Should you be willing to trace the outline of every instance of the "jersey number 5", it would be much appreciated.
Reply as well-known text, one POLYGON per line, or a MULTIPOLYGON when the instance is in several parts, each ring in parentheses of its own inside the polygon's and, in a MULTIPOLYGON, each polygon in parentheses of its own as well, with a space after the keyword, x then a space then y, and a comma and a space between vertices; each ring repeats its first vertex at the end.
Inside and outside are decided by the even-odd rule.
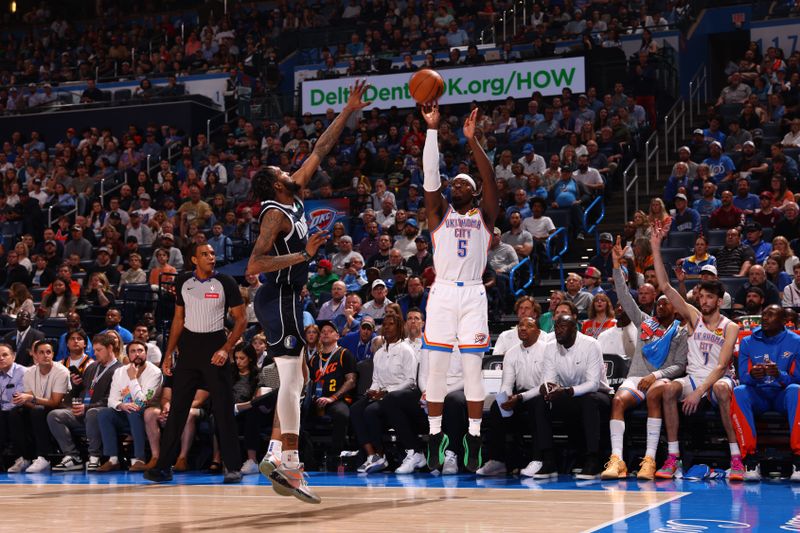
POLYGON ((460 257, 466 257, 467 253, 468 241, 464 239, 459 239, 457 242, 457 255, 460 257))

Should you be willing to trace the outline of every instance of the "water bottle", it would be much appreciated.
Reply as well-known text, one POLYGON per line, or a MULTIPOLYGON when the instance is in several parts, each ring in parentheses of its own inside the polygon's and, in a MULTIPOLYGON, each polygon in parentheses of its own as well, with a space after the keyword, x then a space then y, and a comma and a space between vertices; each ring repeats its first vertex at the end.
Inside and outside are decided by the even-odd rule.
MULTIPOLYGON (((767 366, 771 364, 771 361, 769 355, 765 354, 763 358, 763 363, 766 367, 767 366)), ((765 375, 764 382, 764 383, 769 384, 773 383, 775 378, 769 375, 765 375)))

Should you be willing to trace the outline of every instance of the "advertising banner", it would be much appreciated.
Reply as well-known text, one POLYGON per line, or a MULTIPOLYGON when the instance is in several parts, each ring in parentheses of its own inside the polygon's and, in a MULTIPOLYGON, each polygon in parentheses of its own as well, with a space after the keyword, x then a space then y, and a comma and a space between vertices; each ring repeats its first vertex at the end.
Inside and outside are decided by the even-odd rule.
MULTIPOLYGON (((584 92, 586 87, 585 70, 585 61, 583 57, 571 57, 537 61, 464 67, 438 70, 445 82, 444 94, 438 101, 442 104, 468 103, 474 101, 502 100, 510 96, 517 98, 528 98, 537 90, 545 96, 557 95, 566 87, 577 93, 584 92)), ((357 78, 350 77, 324 80, 310 80, 302 82, 302 111, 314 114, 323 114, 330 108, 337 112, 343 109, 349 95, 349 89, 357 78)), ((407 73, 367 76, 370 86, 365 94, 365 99, 373 102, 374 106, 383 109, 393 107, 408 108, 416 105, 409 92, 408 83, 413 73, 407 73)))
POLYGON ((349 199, 345 198, 336 198, 338 199, 316 200, 307 200, 304 202, 307 222, 310 234, 322 231, 332 232, 335 223, 341 221, 345 226, 346 233, 349 233, 350 227, 350 223, 349 211, 350 213, 349 199))

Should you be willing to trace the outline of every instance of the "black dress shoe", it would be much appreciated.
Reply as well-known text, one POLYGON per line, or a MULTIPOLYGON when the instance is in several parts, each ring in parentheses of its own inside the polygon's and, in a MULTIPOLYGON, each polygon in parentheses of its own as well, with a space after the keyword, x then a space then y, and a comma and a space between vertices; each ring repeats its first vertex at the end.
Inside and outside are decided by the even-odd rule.
POLYGON ((172 474, 171 469, 166 470, 157 468, 153 468, 145 471, 143 475, 144 479, 157 483, 162 483, 172 481, 173 477, 172 474))

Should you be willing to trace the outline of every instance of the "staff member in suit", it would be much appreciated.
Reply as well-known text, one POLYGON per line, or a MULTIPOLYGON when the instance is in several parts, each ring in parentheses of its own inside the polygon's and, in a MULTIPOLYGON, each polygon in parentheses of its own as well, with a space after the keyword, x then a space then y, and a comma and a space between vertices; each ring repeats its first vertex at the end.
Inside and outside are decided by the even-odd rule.
POLYGON ((236 343, 241 337, 247 326, 245 307, 238 285, 232 277, 215 271, 216 255, 209 244, 196 244, 191 247, 191 261, 195 266, 194 271, 182 273, 176 280, 176 306, 168 343, 162 362, 163 372, 168 376, 174 374, 171 410, 161 437, 161 452, 156 467, 145 471, 144 478, 158 483, 172 480, 171 468, 177 456, 181 436, 197 389, 202 384, 209 392, 224 464, 227 469, 224 480, 227 484, 241 482, 242 461, 237 437, 238 433, 234 417, 234 402, 231 373, 228 367, 236 343), (236 323, 226 338, 224 320, 229 310, 236 323), (177 347, 179 355, 176 367, 172 370, 172 359, 177 347))
POLYGON ((35 342, 42 340, 46 337, 43 332, 36 329, 31 326, 32 319, 30 314, 26 311, 22 311, 17 315, 16 322, 17 330, 10 332, 5 335, 3 340, 13 348, 17 355, 16 363, 25 367, 29 367, 33 365, 33 359, 31 355, 31 348, 35 342))
POLYGON ((84 470, 84 465, 72 436, 72 432, 85 430, 88 438, 88 450, 90 459, 86 469, 92 471, 97 469, 102 451, 102 440, 98 424, 87 423, 91 419, 96 419, 98 408, 107 406, 112 378, 117 368, 121 365, 117 359, 117 341, 112 335, 100 333, 94 337, 96 363, 89 365, 83 376, 83 395, 73 397, 72 408, 55 409, 47 414, 47 423, 51 433, 56 440, 64 456, 60 463, 52 467, 52 471, 69 471, 84 470), (96 431, 89 431, 92 427, 96 431))

